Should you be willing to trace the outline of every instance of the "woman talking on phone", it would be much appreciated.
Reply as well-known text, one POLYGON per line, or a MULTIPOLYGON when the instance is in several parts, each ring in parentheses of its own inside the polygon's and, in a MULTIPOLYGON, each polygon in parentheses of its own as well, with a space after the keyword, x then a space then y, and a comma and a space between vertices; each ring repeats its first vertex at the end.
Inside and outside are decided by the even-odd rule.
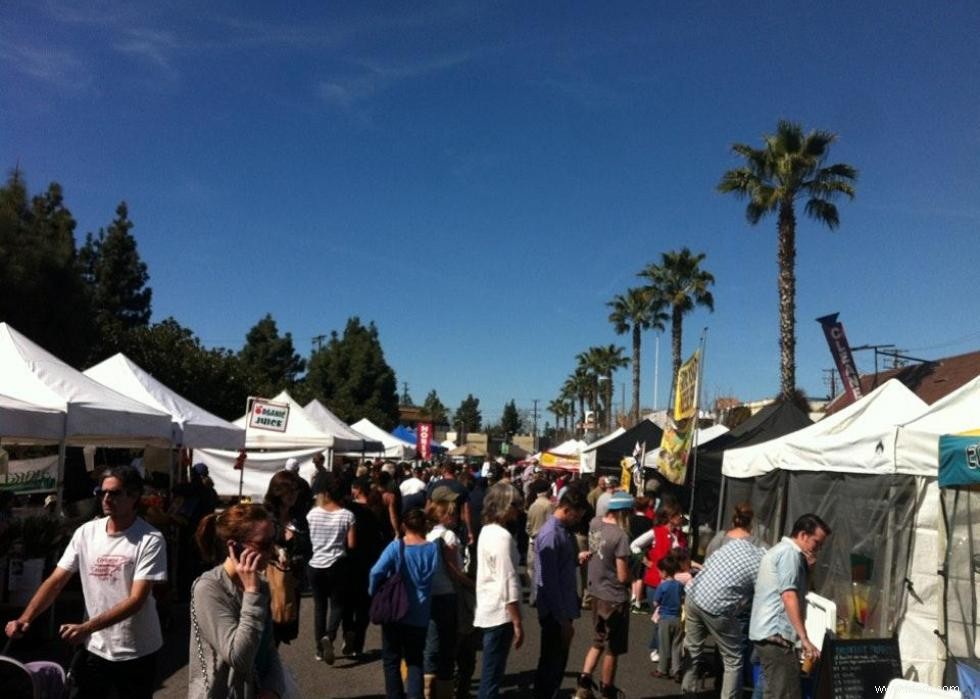
POLYGON ((188 698, 223 699, 227 697, 246 699, 275 699, 286 695, 286 677, 273 640, 268 586, 260 576, 273 552, 276 527, 264 506, 239 504, 202 519, 196 533, 196 542, 205 559, 221 563, 199 576, 192 586, 191 605, 191 629, 188 698))

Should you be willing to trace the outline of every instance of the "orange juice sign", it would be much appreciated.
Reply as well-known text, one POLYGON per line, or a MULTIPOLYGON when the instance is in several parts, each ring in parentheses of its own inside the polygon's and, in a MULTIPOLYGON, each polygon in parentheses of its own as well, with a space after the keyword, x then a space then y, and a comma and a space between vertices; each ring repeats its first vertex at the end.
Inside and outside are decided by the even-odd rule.
POLYGON ((281 432, 285 432, 289 413, 289 405, 267 401, 262 399, 253 399, 251 410, 249 414, 248 427, 258 429, 281 432))

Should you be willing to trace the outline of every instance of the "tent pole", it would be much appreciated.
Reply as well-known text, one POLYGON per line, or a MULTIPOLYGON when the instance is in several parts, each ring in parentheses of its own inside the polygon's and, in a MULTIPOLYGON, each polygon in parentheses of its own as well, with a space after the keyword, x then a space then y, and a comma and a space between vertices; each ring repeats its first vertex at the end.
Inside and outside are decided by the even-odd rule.
POLYGON ((66 441, 64 438, 59 442, 58 451, 58 460, 56 490, 56 503, 55 510, 59 516, 64 516, 64 483, 66 468, 66 441))

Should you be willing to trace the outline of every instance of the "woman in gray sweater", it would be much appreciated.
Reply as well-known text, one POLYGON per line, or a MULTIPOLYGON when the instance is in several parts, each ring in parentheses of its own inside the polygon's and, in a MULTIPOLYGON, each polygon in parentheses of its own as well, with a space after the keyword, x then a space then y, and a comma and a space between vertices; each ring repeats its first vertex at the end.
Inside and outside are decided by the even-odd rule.
POLYGON ((188 699, 278 699, 286 694, 286 677, 274 643, 268 584, 259 576, 273 552, 275 529, 267 510, 259 505, 236 505, 218 514, 207 515, 197 529, 197 543, 206 560, 224 559, 220 564, 200 576, 193 584, 191 609, 192 623, 191 627, 188 699))

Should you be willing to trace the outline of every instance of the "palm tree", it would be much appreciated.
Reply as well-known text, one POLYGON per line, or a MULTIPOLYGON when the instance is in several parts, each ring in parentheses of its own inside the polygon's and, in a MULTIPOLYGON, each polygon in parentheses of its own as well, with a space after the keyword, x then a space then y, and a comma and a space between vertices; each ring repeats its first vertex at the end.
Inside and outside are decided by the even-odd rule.
POLYGON ((679 251, 662 252, 660 264, 651 263, 638 275, 651 281, 647 288, 654 297, 659 299, 670 309, 672 349, 672 365, 671 396, 681 364, 683 317, 697 306, 704 306, 713 312, 713 296, 709 289, 714 283, 714 276, 700 267, 701 262, 707 257, 704 253, 694 254, 685 246, 679 251))
POLYGON ((628 365, 629 360, 623 356, 624 348, 610 344, 606 346, 594 346, 576 356, 581 367, 585 367, 590 375, 592 380, 591 385, 595 403, 602 403, 604 411, 599 413, 599 425, 607 425, 611 414, 612 405, 613 385, 612 376, 615 371, 628 365), (600 379, 606 383, 604 389, 599 386, 600 379))
POLYGON ((831 145, 837 138, 836 134, 814 130, 804 135, 800 124, 780 120, 775 134, 764 136, 764 147, 759 150, 737 142, 731 150, 746 161, 743 166, 725 172, 718 186, 720 193, 733 193, 740 198, 747 198, 746 217, 753 226, 769 213, 778 212, 778 243, 777 247, 780 339, 780 395, 788 400, 795 389, 795 288, 796 227, 795 200, 806 197, 805 214, 833 230, 839 226, 838 210, 834 202, 840 194, 853 199, 855 192, 853 185, 858 173, 854 167, 843 163, 824 166, 831 145))
POLYGON ((563 392, 572 403, 571 414, 573 427, 574 427, 576 414, 575 406, 576 400, 579 408, 578 413, 584 421, 585 413, 585 404, 590 395, 591 379, 587 369, 582 366, 578 366, 566 380, 563 386, 563 392))
POLYGON ((653 329, 663 332, 664 323, 669 317, 664 311, 664 302, 644 288, 632 288, 622 295, 617 295, 607 304, 612 310, 608 317, 618 335, 632 332, 632 404, 631 419, 634 424, 639 421, 641 376, 640 371, 641 334, 643 330, 653 329))
POLYGON ((550 402, 547 409, 555 416, 555 429, 556 433, 559 431, 561 418, 565 415, 567 405, 563 399, 559 397, 550 402))

